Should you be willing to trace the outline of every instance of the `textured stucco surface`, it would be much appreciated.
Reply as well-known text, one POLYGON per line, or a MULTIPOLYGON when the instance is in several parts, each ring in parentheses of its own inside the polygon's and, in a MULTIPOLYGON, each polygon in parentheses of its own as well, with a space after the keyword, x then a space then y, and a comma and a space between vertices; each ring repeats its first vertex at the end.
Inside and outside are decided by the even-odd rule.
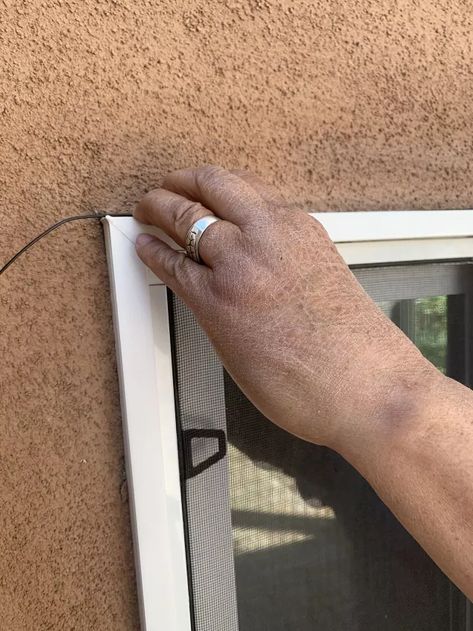
MULTIPOLYGON (((54 0, 1 1, 0 13, 0 257, 2 261, 46 225, 65 215, 97 209, 129 210, 136 199, 169 169, 206 162, 254 169, 308 207, 320 209, 431 208, 473 206, 472 150, 473 114, 472 3, 467 1, 317 0, 230 0, 215 2, 54 0)), ((70 224, 40 244, 0 278, 1 367, 0 378, 0 628, 10 630, 75 629, 128 630, 138 628, 127 501, 123 488, 123 455, 108 284, 100 225, 70 224)))

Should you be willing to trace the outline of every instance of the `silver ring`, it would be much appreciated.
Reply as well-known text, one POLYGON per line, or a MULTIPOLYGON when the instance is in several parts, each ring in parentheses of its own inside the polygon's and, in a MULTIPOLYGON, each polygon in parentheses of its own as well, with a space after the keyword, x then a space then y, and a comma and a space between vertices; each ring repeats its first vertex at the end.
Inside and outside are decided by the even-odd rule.
POLYGON ((185 244, 186 254, 192 259, 198 263, 202 262, 199 255, 199 243, 202 236, 206 229, 212 224, 218 221, 218 217, 212 215, 206 216, 199 219, 191 226, 186 235, 185 244))

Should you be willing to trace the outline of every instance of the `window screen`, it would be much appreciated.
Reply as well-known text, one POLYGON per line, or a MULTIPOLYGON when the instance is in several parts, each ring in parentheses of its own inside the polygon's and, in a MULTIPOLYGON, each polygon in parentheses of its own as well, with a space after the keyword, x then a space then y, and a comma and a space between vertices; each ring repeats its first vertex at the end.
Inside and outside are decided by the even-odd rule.
MULTIPOLYGON (((273 425, 252 406, 228 375, 188 309, 171 294, 171 311, 178 425, 181 449, 183 499, 186 522, 190 588, 195 631, 406 631, 471 631, 473 627, 469 603, 403 528, 360 475, 333 451, 303 442, 273 425)), ((472 265, 468 264, 446 263, 364 268, 353 270, 362 285, 385 312, 441 371, 470 386, 472 265)))

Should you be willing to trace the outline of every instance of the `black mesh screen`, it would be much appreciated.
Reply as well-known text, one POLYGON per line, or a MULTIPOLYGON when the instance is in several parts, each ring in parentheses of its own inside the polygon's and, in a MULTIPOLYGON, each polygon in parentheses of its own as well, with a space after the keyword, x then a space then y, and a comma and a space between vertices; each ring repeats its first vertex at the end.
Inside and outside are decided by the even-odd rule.
POLYGON ((187 524, 189 572, 195 630, 233 631, 238 629, 235 585, 233 564, 231 515, 229 509, 229 497, 230 489, 227 464, 225 456, 212 463, 212 456, 218 455, 222 434, 225 441, 226 417, 226 407, 223 369, 206 337, 195 321, 193 314, 176 297, 171 297, 171 316, 175 373, 178 432, 181 450, 181 465, 183 484, 184 508, 187 524))
MULTIPOLYGON (((185 509, 187 517, 188 548, 195 631, 471 631, 469 604, 391 514, 360 475, 336 453, 295 438, 270 423, 249 402, 227 374, 188 309, 176 298, 171 296, 176 388, 185 509)), ((470 351, 471 267, 465 264, 436 264, 355 270, 355 274, 387 315, 399 325, 439 369, 463 382, 469 382, 470 351)))

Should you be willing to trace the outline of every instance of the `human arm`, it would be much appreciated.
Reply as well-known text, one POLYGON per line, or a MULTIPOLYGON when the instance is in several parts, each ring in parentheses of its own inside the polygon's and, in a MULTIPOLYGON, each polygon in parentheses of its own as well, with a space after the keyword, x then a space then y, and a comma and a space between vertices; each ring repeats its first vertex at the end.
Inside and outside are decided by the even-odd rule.
POLYGON ((320 224, 304 212, 289 206, 276 191, 248 173, 232 173, 213 167, 178 172, 166 178, 162 188, 147 194, 134 212, 138 220, 157 225, 183 246, 186 232, 197 218, 213 213, 223 220, 209 226, 201 241, 202 266, 154 239, 137 246, 141 258, 192 308, 233 378, 253 403, 273 422, 306 440, 334 448, 359 469, 391 509, 445 571, 471 597, 472 590, 473 444, 471 392, 441 375, 373 303, 350 272, 320 224))

